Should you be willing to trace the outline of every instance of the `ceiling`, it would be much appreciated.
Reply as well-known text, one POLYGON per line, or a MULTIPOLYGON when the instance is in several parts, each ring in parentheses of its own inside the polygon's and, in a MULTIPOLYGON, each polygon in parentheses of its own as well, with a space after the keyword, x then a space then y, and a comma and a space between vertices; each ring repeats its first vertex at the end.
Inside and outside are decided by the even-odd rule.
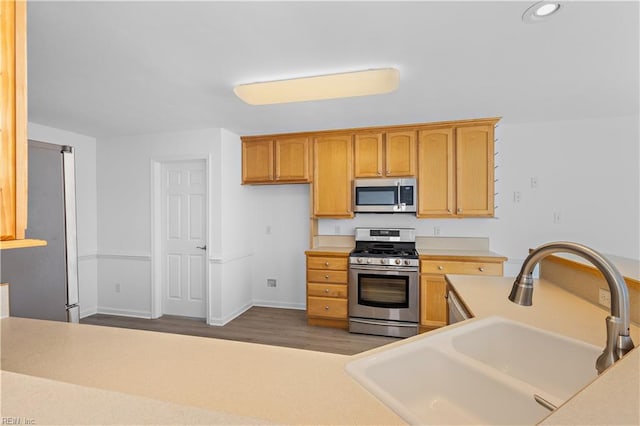
POLYGON ((517 123, 639 114, 639 2, 564 2, 561 11, 544 23, 524 24, 520 16, 533 1, 463 2, 147 2, 30 2, 28 8, 29 121, 96 137, 114 136, 221 127, 242 135, 384 125, 502 116, 505 123, 517 123), (245 105, 232 91, 235 84, 382 67, 396 67, 401 73, 399 90, 389 95, 264 106, 245 105))

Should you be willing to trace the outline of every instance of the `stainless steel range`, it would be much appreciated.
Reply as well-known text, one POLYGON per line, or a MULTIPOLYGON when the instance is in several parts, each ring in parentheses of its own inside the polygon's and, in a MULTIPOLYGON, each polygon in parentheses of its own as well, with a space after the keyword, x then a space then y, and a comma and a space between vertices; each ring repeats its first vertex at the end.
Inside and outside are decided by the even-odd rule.
POLYGON ((408 337, 418 334, 419 310, 418 276, 419 272, 418 256, 415 246, 415 230, 410 228, 356 228, 355 236, 356 245, 349 258, 349 332, 401 337, 408 337))

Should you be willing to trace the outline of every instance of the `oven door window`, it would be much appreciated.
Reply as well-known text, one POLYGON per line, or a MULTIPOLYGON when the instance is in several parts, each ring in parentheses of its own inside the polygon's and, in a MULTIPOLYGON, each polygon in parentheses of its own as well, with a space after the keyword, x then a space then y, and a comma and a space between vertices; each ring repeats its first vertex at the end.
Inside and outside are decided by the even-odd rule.
POLYGON ((388 187, 360 187, 356 188, 356 205, 363 206, 396 205, 398 197, 397 192, 397 187, 388 187))
POLYGON ((358 274, 358 304, 365 306, 385 308, 408 308, 409 304, 409 277, 405 276, 391 276, 387 275, 361 274, 358 274))

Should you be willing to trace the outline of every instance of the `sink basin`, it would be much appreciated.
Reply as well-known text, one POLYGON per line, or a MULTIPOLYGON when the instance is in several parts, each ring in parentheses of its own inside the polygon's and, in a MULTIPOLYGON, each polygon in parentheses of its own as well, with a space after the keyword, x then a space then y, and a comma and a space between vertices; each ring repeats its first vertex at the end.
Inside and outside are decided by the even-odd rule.
POLYGON ((595 361, 602 352, 602 348, 579 341, 514 322, 492 321, 470 330, 461 331, 452 338, 453 348, 463 354, 473 358, 506 374, 544 390, 547 394, 557 400, 564 401, 597 377, 595 361))
POLYGON ((534 393, 558 406, 596 376, 595 361, 602 350, 598 347, 499 317, 491 317, 480 320, 474 320, 438 333, 422 336, 409 342, 356 359, 347 364, 346 369, 349 374, 410 424, 535 424, 548 415, 550 411, 534 401, 534 393))

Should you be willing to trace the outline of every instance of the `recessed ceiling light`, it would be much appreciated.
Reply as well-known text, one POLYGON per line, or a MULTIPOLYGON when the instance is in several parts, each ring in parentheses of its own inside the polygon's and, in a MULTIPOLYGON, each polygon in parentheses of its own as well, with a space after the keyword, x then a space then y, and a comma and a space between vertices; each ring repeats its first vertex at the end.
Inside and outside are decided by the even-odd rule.
POLYGON ((560 3, 551 1, 540 1, 527 8, 522 16, 523 22, 527 23, 531 23, 540 22, 551 16, 559 11, 561 7, 560 3))
POLYGON ((382 69, 374 69, 336 74, 324 75, 238 85, 234 89, 234 93, 245 102, 252 105, 262 105, 332 99, 389 93, 397 89, 399 82, 399 71, 394 68, 386 68, 382 69))

